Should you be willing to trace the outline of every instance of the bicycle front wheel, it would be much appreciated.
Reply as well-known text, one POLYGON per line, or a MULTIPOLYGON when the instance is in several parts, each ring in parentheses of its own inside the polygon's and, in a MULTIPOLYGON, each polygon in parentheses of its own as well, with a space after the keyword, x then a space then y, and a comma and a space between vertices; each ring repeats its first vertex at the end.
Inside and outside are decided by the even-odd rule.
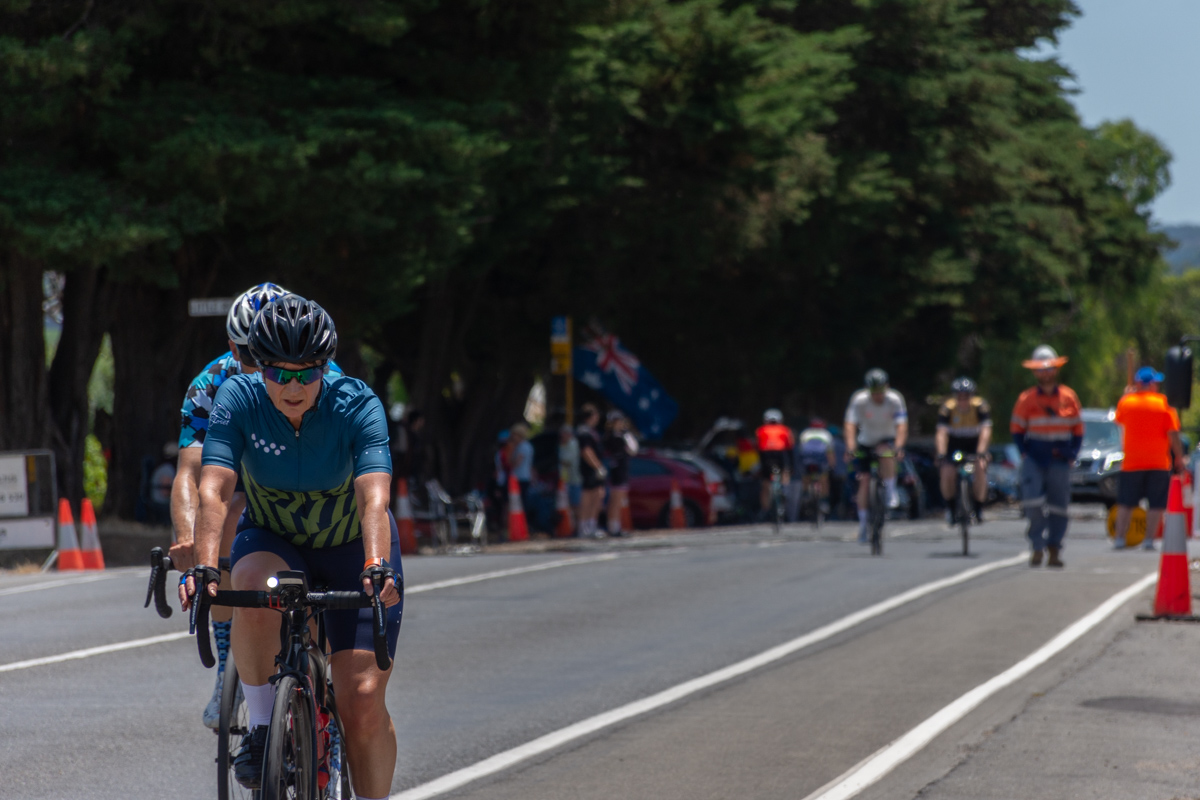
POLYGON ((234 660, 230 657, 226 663, 225 679, 221 699, 218 735, 218 800, 252 800, 254 792, 238 783, 233 773, 232 760, 240 746, 243 738, 248 732, 248 711, 239 691, 240 683, 234 660))
POLYGON ((315 742, 315 723, 311 698, 302 688, 293 675, 285 675, 276 682, 274 704, 264 757, 261 800, 312 800, 316 797, 315 742))
POLYGON ((886 511, 886 499, 884 495, 884 487, 881 480, 875 479, 871 499, 870 523, 871 527, 871 555, 882 555, 882 533, 886 511))
POLYGON ((960 479, 958 497, 958 514, 962 540, 962 549, 964 557, 969 554, 969 533, 971 513, 971 488, 970 481, 965 478, 960 479))

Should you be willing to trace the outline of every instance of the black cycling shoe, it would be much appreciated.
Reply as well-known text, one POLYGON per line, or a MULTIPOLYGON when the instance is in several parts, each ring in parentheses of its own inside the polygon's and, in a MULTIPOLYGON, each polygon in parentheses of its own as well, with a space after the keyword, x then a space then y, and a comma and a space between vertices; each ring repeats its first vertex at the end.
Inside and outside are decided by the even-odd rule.
POLYGON ((268 726, 257 726, 250 731, 248 735, 244 737, 241 746, 233 759, 233 768, 235 777, 239 784, 248 789, 259 789, 261 785, 263 760, 268 731, 268 726))

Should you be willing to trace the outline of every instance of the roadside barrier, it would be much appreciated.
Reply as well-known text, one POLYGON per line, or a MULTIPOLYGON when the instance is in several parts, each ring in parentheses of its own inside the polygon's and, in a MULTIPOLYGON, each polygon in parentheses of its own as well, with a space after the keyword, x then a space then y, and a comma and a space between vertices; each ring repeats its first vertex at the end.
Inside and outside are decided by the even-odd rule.
POLYGON ((556 493, 556 507, 557 521, 555 531, 555 535, 560 538, 568 538, 574 535, 574 524, 569 503, 568 489, 564 481, 560 477, 556 493))
POLYGON ((526 541, 529 537, 528 527, 521 500, 519 484, 514 474, 510 473, 508 483, 509 510, 508 515, 508 541, 526 541))
POLYGON ((1189 580, 1186 538, 1186 522, 1182 498, 1182 482, 1178 476, 1172 476, 1165 515, 1160 568, 1153 615, 1139 615, 1137 619, 1167 619, 1200 621, 1200 617, 1191 617, 1191 597, 1189 580))
POLYGON ((59 502, 58 523, 58 571, 77 571, 85 569, 81 550, 80 550, 74 521, 69 502, 66 498, 61 498, 59 502))
POLYGON ((399 538, 400 551, 402 555, 408 555, 415 554, 418 550, 414 518, 408 491, 408 480, 404 477, 397 479, 397 487, 394 514, 396 520, 399 538))
POLYGON ((684 511, 682 498, 677 481, 672 480, 670 491, 670 513, 669 518, 670 528, 675 529, 681 529, 686 527, 686 519, 684 511))
POLYGON ((90 570, 105 570, 105 564, 98 533, 98 528, 93 506, 90 500, 86 497, 82 500, 80 525, 81 533, 81 553, 83 569, 90 570))

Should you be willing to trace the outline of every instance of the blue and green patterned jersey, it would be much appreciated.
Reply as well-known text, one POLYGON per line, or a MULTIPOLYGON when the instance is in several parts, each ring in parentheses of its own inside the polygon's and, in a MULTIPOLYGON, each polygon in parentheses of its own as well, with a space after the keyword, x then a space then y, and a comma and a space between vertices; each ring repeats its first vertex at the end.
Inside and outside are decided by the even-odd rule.
MULTIPOLYGON (((178 445, 180 449, 202 446, 208 427, 209 417, 217 391, 226 380, 234 375, 241 374, 241 365, 231 350, 209 363, 190 384, 185 395, 181 411, 181 430, 178 445)), ((335 362, 330 361, 328 377, 340 377, 342 372, 335 362)))
POLYGON ((202 463, 241 471, 247 496, 246 515, 255 526, 269 529, 295 545, 316 548, 337 546, 361 537, 361 524, 352 480, 363 474, 391 471, 387 417, 379 399, 363 381, 345 377, 325 377, 315 406, 305 414, 298 431, 270 401, 261 373, 235 375, 225 380, 216 394, 204 443, 202 463))

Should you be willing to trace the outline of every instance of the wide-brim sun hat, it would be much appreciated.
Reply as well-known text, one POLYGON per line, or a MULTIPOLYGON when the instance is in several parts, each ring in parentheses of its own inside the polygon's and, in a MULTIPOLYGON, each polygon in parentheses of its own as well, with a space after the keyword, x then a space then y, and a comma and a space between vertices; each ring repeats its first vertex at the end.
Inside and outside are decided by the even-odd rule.
POLYGON ((1030 359, 1024 361, 1022 366, 1028 369, 1037 370, 1042 369, 1057 368, 1067 363, 1068 357, 1058 355, 1054 348, 1048 345, 1040 345, 1034 349, 1030 359))

